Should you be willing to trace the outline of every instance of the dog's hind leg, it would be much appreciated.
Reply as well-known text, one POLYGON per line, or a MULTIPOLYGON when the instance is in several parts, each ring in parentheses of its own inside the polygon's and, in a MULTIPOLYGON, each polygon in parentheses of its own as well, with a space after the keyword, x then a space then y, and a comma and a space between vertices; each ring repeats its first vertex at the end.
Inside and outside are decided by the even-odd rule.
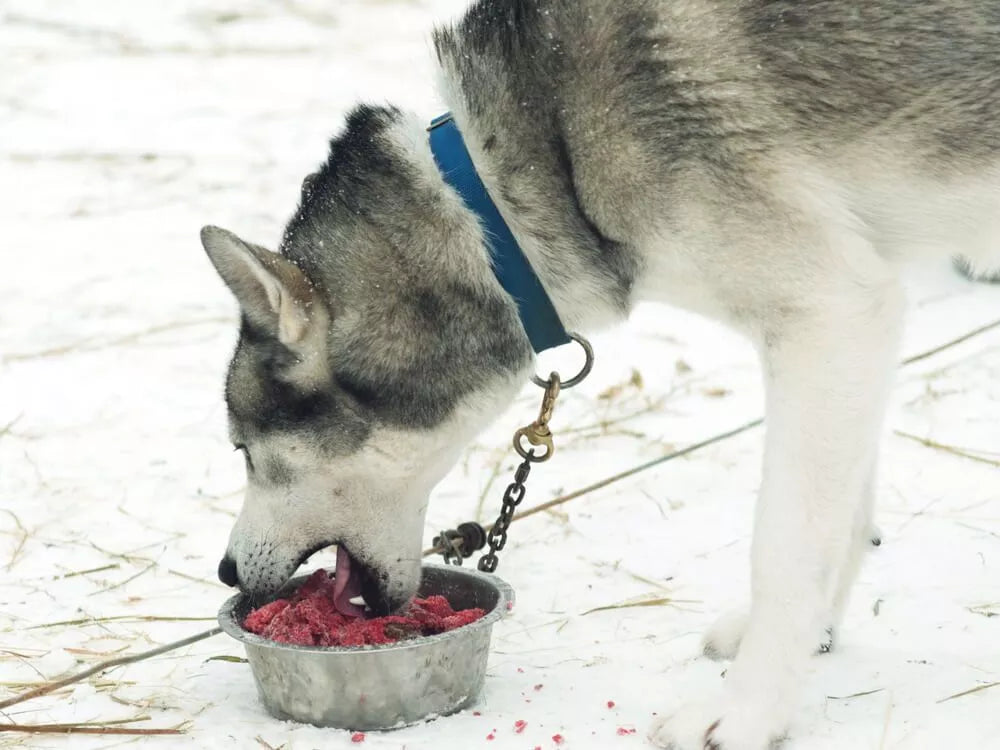
POLYGON ((859 528, 868 533, 868 498, 885 408, 895 366, 903 306, 901 289, 892 273, 877 281, 846 272, 810 301, 810 309, 794 313, 766 333, 762 352, 767 386, 767 429, 763 481, 757 508, 752 553, 752 603, 748 624, 736 659, 728 671, 724 694, 714 707, 701 702, 692 707, 690 715, 677 714, 656 729, 653 738, 667 748, 709 747, 721 750, 763 750, 785 730, 819 633, 828 625, 839 589, 853 578, 859 528), (700 722, 700 745, 687 724, 692 719, 700 722))

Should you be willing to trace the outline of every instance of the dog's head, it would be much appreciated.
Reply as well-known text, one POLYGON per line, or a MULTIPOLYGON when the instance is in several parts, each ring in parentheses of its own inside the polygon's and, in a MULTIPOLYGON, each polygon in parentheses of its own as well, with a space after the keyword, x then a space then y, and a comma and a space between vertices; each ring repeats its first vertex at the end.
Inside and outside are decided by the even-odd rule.
POLYGON ((226 389, 231 441, 246 456, 247 494, 220 568, 220 578, 258 596, 268 595, 284 584, 307 557, 324 546, 338 544, 338 567, 346 564, 350 576, 340 576, 345 597, 360 592, 375 611, 384 614, 404 606, 419 585, 423 525, 430 490, 445 474, 469 439, 511 400, 530 366, 531 352, 512 303, 495 284, 478 225, 445 190, 434 168, 409 155, 396 113, 370 110, 355 113, 343 135, 332 143, 330 161, 304 184, 301 206, 286 230, 280 254, 249 243, 224 230, 206 226, 201 241, 217 271, 238 300, 242 313, 238 345, 229 368, 226 389))

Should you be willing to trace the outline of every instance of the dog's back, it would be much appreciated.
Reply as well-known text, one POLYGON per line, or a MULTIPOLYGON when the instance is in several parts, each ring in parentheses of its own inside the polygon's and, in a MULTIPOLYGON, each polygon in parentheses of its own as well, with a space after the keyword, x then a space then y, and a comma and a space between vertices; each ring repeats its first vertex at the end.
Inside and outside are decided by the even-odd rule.
POLYGON ((750 49, 780 115, 793 120, 805 140, 821 147, 847 146, 859 139, 886 138, 912 149, 911 154, 946 164, 967 166, 1000 155, 1000 1, 972 0, 913 2, 906 0, 875 0, 863 3, 823 0, 800 2, 759 0, 739 4, 738 14, 750 49))
POLYGON ((555 116, 568 129, 574 118, 603 134, 634 123, 652 128, 644 134, 674 148, 682 135, 723 136, 764 123, 825 147, 879 134, 904 138, 924 155, 967 162, 1000 154, 1000 2, 996 0, 871 0, 862 3, 843 0, 745 0, 733 3, 710 0, 541 0, 482 0, 468 12, 457 34, 441 33, 438 42, 445 50, 461 47, 473 54, 464 64, 478 76, 481 109, 515 104, 537 115, 555 116), (748 123, 731 121, 749 106, 757 113, 748 123), (751 85, 752 101, 734 102, 751 85))
MULTIPOLYGON (((886 255, 910 253, 913 245, 959 241, 957 249, 981 260, 1000 256, 1000 251, 1000 83, 1000 0, 912 1, 776 0, 625 0, 613 4, 597 0, 487 0, 476 5, 455 30, 438 33, 439 57, 461 86, 478 128, 505 133, 505 139, 489 142, 507 200, 539 214, 538 225, 563 221, 576 210, 608 239, 633 236, 693 193, 724 196, 729 203, 745 203, 771 176, 801 178, 818 192, 842 199, 841 208, 877 236, 886 255), (566 194, 566 173, 580 206, 534 209, 532 203, 551 207, 550 196, 566 194)), ((628 276, 627 252, 609 243, 596 252, 614 276, 628 276)))

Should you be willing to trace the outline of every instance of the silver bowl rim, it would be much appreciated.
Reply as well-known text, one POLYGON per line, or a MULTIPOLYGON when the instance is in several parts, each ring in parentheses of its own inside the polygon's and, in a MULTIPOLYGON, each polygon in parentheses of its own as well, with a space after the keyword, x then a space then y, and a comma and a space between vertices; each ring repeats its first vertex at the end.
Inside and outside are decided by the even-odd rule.
MULTIPOLYGON (((512 608, 515 600, 513 588, 504 580, 495 575, 453 565, 426 563, 421 567, 456 573, 467 578, 474 578, 487 583, 497 591, 499 596, 496 606, 481 618, 469 624, 448 632, 406 640, 391 644, 369 645, 356 647, 318 646, 304 646, 277 642, 246 631, 234 615, 235 610, 247 595, 241 592, 227 599, 220 608, 217 618, 220 627, 228 635, 248 646, 262 647, 272 649, 305 653, 351 655, 405 650, 419 648, 464 635, 476 630, 487 629, 507 615, 512 608)), ((306 581, 309 573, 291 578, 282 588, 306 581)))

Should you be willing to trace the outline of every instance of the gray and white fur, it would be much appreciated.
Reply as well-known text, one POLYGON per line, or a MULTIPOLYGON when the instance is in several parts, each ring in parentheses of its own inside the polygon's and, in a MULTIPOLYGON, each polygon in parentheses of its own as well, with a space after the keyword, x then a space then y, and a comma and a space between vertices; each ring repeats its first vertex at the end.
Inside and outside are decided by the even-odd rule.
MULTIPOLYGON (((766 380, 767 420, 764 467, 754 529, 751 602, 741 613, 725 615, 706 637, 706 653, 734 659, 719 694, 701 696, 651 729, 655 743, 677 750, 762 750, 784 734, 816 640, 842 613, 870 531, 880 431, 897 355, 904 303, 898 275, 904 261, 937 254, 958 256, 974 276, 991 277, 1000 267, 1000 0, 801 0, 479 0, 459 23, 434 35, 443 91, 482 178, 570 330, 586 333, 623 321, 639 300, 668 302, 714 317, 745 333, 758 347, 766 380)), ((508 403, 532 371, 532 353, 513 304, 495 281, 480 225, 440 176, 430 153, 424 122, 395 109, 360 106, 350 115, 324 166, 304 181, 302 199, 276 255, 215 227, 203 230, 203 246, 242 306, 243 322, 226 389, 233 441, 247 453, 248 493, 219 574, 262 596, 282 585, 307 555, 326 544, 342 543, 363 571, 365 599, 379 613, 400 608, 416 590, 426 499, 465 443, 508 403)))

